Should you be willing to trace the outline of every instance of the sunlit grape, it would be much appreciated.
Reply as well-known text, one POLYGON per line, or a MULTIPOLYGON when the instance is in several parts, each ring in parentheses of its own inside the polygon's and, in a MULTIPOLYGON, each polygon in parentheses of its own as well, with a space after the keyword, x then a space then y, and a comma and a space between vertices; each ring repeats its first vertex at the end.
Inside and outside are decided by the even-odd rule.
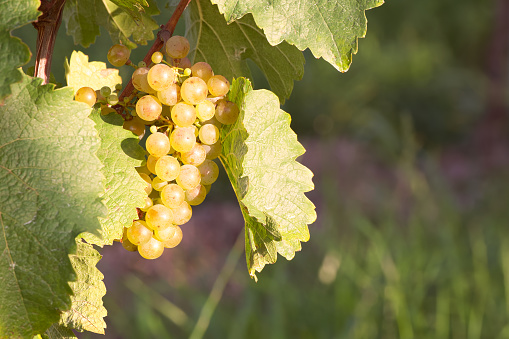
POLYGON ((178 102, 171 110, 171 119, 177 126, 182 127, 189 127, 195 122, 196 118, 196 111, 194 106, 183 102, 178 102))
POLYGON ((179 185, 175 184, 167 184, 169 185, 165 186, 161 192, 161 199, 164 205, 170 208, 175 208, 179 206, 185 199, 185 193, 184 191, 179 185))
POLYGON ((215 126, 211 124, 204 124, 206 125, 202 125, 199 131, 199 137, 200 141, 204 144, 209 145, 215 144, 219 140, 220 134, 219 129, 215 126))
POLYGON ((184 81, 181 87, 181 96, 183 100, 190 104, 195 105, 203 101, 207 98, 208 92, 207 84, 201 78, 197 77, 190 77, 184 81))
POLYGON ((149 241, 152 237, 153 233, 151 229, 147 225, 145 221, 139 220, 135 220, 132 225, 132 226, 127 229, 127 236, 129 240, 132 244, 137 245, 143 244, 149 241))
POLYGON ((164 247, 167 248, 173 248, 177 246, 181 241, 183 237, 182 231, 180 227, 176 226, 175 232, 173 236, 174 237, 172 237, 164 242, 163 243, 164 247))
POLYGON ((171 209, 165 206, 160 204, 156 204, 149 209, 146 213, 145 218, 147 224, 152 230, 159 229, 163 229, 170 226, 173 220, 173 213, 171 209))
POLYGON ((176 225, 182 225, 188 222, 192 216, 192 209, 190 205, 185 201, 183 201, 178 207, 174 208, 171 209, 173 213, 173 223, 176 225))
POLYGON ((157 176, 152 180, 152 185, 153 189, 157 191, 161 191, 167 184, 168 186, 168 181, 164 180, 157 176))
POLYGON ((159 158, 152 155, 149 155, 146 165, 148 169, 151 173, 156 174, 155 169, 156 164, 159 158))
POLYGON ((227 94, 229 90, 230 86, 229 82, 228 81, 224 76, 220 75, 213 75, 207 82, 208 89, 210 93, 214 96, 223 96, 227 94))
POLYGON ((157 157, 161 157, 169 152, 170 148, 170 143, 169 139, 166 134, 158 132, 152 134, 147 138, 146 143, 146 148, 149 153, 157 157))
POLYGON ((167 88, 176 81, 176 74, 174 70, 170 67, 164 64, 155 64, 149 71, 147 77, 148 84, 156 91, 161 91, 167 88))
POLYGON ((184 164, 188 164, 190 165, 197 166, 203 163, 203 162, 206 158, 206 152, 202 145, 197 143, 196 143, 194 147, 188 152, 181 153, 181 159, 184 164))
POLYGON ((201 180, 201 184, 204 185, 210 185, 214 183, 217 179, 219 174, 219 169, 217 165, 214 161, 207 159, 199 166, 198 167, 199 172, 200 170, 201 180))
POLYGON ((91 107, 96 103, 96 99, 97 99, 96 93, 92 88, 88 87, 82 87, 76 92, 75 97, 75 101, 86 103, 87 105, 91 107))
POLYGON ((155 166, 156 175, 163 180, 167 181, 171 181, 176 179, 179 174, 180 170, 180 164, 177 159, 171 156, 166 155, 159 158, 155 166))
POLYGON ((145 67, 140 67, 133 72, 132 79, 132 83, 135 88, 139 91, 147 93, 152 94, 156 92, 154 89, 152 89, 148 83, 147 76, 148 76, 149 68, 145 67))
POLYGON ((215 114, 215 105, 211 102, 207 100, 205 100, 196 105, 196 115, 202 122, 213 118, 215 114))
POLYGON ((172 131, 170 138, 170 142, 172 147, 178 152, 186 152, 191 150, 194 146, 196 142, 195 129, 192 127, 179 127, 172 131))
POLYGON ((107 58, 110 63, 114 66, 116 67, 120 67, 124 65, 128 60, 130 56, 130 49, 127 47, 121 44, 114 44, 109 50, 107 54, 107 58))
POLYGON ((147 195, 151 193, 152 189, 152 180, 149 175, 148 175, 145 173, 139 173, 140 176, 147 184, 146 188, 145 186, 145 191, 147 194, 147 195))
POLYGON ((190 165, 183 165, 181 167, 179 175, 176 180, 177 184, 183 188, 184 190, 188 190, 193 188, 200 184, 201 178, 200 172, 196 166, 190 165))
POLYGON ((151 95, 146 95, 141 97, 136 104, 136 112, 139 117, 144 120, 148 121, 152 121, 158 118, 162 111, 162 106, 159 100, 155 96, 151 95))
POLYGON ((122 242, 122 246, 127 250, 133 252, 137 251, 137 245, 133 244, 128 238, 127 235, 127 231, 128 229, 124 227, 123 234, 121 242, 122 242))
POLYGON ((189 190, 186 190, 185 195, 186 193, 186 201, 191 205, 197 205, 201 204, 204 200, 207 194, 206 189, 203 185, 200 184, 194 188, 189 190))
POLYGON ((156 64, 160 63, 161 62, 163 58, 163 54, 161 52, 157 51, 153 53, 151 57, 151 61, 156 64))
POLYGON ((165 105, 169 106, 173 106, 177 104, 180 100, 180 86, 177 84, 171 84, 169 87, 161 91, 158 91, 157 94, 158 99, 165 105))
POLYGON ((193 77, 197 77, 201 78, 204 82, 207 82, 214 74, 212 68, 208 63, 204 62, 199 62, 194 64, 191 68, 192 74, 193 77))
POLYGON ((190 48, 190 45, 188 40, 184 37, 175 35, 168 39, 166 43, 166 51, 169 56, 174 59, 178 58, 178 59, 186 57, 189 52, 190 48))
POLYGON ((146 259, 155 259, 161 256, 164 250, 164 246, 162 242, 158 240, 153 237, 151 237, 149 241, 146 243, 142 245, 138 246, 138 251, 141 256, 146 259))
POLYGON ((177 226, 173 225, 170 225, 169 227, 162 229, 158 229, 154 231, 154 238, 162 242, 164 242, 172 238, 176 232, 177 226))
POLYGON ((145 199, 145 203, 143 207, 139 208, 143 211, 146 211, 151 207, 153 206, 153 202, 151 198, 147 197, 145 199))

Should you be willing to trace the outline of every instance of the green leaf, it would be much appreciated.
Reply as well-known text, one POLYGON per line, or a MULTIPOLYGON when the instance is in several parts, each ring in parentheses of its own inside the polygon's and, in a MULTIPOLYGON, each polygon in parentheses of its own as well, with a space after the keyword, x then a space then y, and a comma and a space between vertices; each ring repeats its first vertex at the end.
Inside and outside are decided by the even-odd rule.
POLYGON ((149 5, 146 0, 111 0, 114 4, 120 7, 126 11, 134 20, 141 20, 142 18, 140 11, 141 13, 145 12, 145 11, 144 7, 148 7, 149 5))
POLYGON ((367 26, 365 11, 383 4, 385 0, 320 0, 298 1, 244 0, 212 0, 213 4, 218 4, 220 11, 230 23, 242 17, 248 13, 252 13, 256 24, 263 29, 267 38, 271 45, 277 45, 284 40, 302 50, 309 48, 316 58, 322 57, 340 71, 344 72, 348 70, 352 60, 352 54, 356 54, 358 49, 358 38, 365 37, 367 26))
POLYGON ((116 84, 123 84, 118 69, 107 68, 105 62, 89 62, 88 56, 79 51, 74 51, 71 55, 70 61, 66 59, 65 65, 67 85, 73 88, 75 92, 82 87, 86 86, 98 90, 107 85, 113 92, 116 84))
POLYGON ((23 337, 30 338, 45 331, 51 324, 57 322, 61 312, 69 309, 71 291, 68 282, 76 277, 68 255, 76 250, 75 236, 83 232, 96 233, 100 226, 98 217, 105 215, 106 210, 99 195, 103 190, 100 170, 102 166, 95 154, 99 147, 99 140, 93 123, 88 117, 91 109, 85 104, 73 101, 73 91, 69 88, 54 90, 54 85, 41 86, 42 80, 24 76, 21 83, 11 85, 12 95, 0 109, 0 201, 0 230, 2 235, 0 245, 0 337, 23 337))
POLYGON ((186 16, 188 30, 186 34, 194 49, 190 53, 190 57, 194 62, 204 61, 210 64, 216 74, 220 74, 229 79, 243 76, 250 77, 250 72, 246 59, 251 59, 264 73, 272 89, 279 97, 282 102, 291 95, 294 81, 302 79, 304 71, 304 58, 302 54, 297 48, 286 43, 282 43, 277 46, 270 46, 261 29, 257 27, 251 15, 247 15, 243 18, 227 25, 216 6, 212 5, 209 0, 197 0, 190 3, 190 10, 186 16))
POLYGON ((19 39, 11 36, 10 32, 14 29, 36 20, 41 13, 37 10, 40 4, 39 0, 21 0, 17 1, 0 1, 0 74, 0 104, 2 104, 6 96, 11 95, 11 84, 22 80, 21 73, 16 69, 29 62, 31 55, 29 47, 19 39))
POLYGON ((154 40, 153 30, 160 28, 151 16, 159 14, 159 10, 153 0, 149 0, 149 7, 145 8, 145 12, 141 14, 141 20, 133 20, 130 14, 121 8, 116 4, 109 0, 67 0, 63 12, 62 17, 67 29, 67 34, 73 36, 75 44, 80 44, 87 47, 94 43, 96 38, 100 33, 101 25, 107 29, 113 42, 116 43, 122 43, 131 48, 135 48, 137 44, 145 45, 148 40, 154 40))
POLYGON ((248 269, 251 276, 256 279, 256 272, 260 272, 265 265, 276 262, 278 252, 290 261, 301 248, 301 242, 309 239, 308 225, 316 220, 315 205, 303 194, 314 188, 312 181, 312 172, 294 159, 303 154, 305 150, 290 127, 290 115, 280 109, 278 98, 272 92, 265 90, 253 90, 248 80, 241 78, 235 80, 232 84, 229 97, 241 108, 241 113, 236 123, 222 128, 223 149, 220 159, 231 181, 239 202, 245 220, 246 242, 246 256, 248 269))
POLYGON ((85 243, 81 240, 77 238, 77 249, 76 254, 70 256, 73 267, 77 275, 77 281, 70 283, 73 292, 71 309, 61 315, 60 325, 80 331, 86 330, 91 332, 103 334, 106 325, 103 319, 107 314, 107 312, 103 305, 102 297, 106 294, 106 288, 103 281, 104 275, 97 269, 96 265, 102 256, 94 249, 92 245, 85 243))
POLYGON ((103 170, 105 191, 102 196, 109 212, 107 218, 99 218, 102 226, 101 234, 102 239, 90 234, 83 235, 86 241, 100 246, 111 245, 114 239, 122 239, 123 227, 130 227, 134 219, 138 219, 136 208, 144 206, 146 194, 145 189, 146 183, 139 175, 134 167, 141 166, 146 151, 138 144, 139 140, 132 132, 123 129, 123 120, 121 116, 113 113, 105 116, 100 114, 99 110, 94 110, 91 118, 95 123, 101 139, 101 146, 97 154, 104 166, 103 170))
POLYGON ((57 324, 53 324, 45 333, 43 337, 43 338, 54 339, 75 339, 76 337, 73 332, 73 331, 63 326, 61 326, 57 324))

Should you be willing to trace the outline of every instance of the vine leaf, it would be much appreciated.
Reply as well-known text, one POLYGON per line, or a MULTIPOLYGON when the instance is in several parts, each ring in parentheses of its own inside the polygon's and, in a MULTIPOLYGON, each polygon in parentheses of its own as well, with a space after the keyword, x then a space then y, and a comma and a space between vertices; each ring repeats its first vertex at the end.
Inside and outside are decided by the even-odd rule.
POLYGON ((107 29, 113 42, 116 43, 122 43, 130 48, 135 48, 137 44, 146 45, 148 40, 153 40, 154 36, 153 31, 159 28, 158 24, 150 17, 159 13, 156 3, 152 0, 148 0, 149 7, 144 7, 144 13, 140 13, 141 20, 133 20, 132 16, 132 12, 125 11, 127 1, 121 1, 124 6, 120 7, 112 1, 108 0, 67 0, 62 14, 62 18, 66 25, 67 34, 73 36, 75 44, 80 44, 85 47, 89 47, 100 33, 101 25, 107 29))
POLYGON ((221 74, 230 79, 243 76, 250 77, 250 71, 248 66, 247 59, 251 59, 264 73, 273 92, 277 94, 282 102, 290 96, 295 80, 301 80, 304 72, 304 58, 302 54, 297 48, 286 43, 282 43, 277 46, 271 46, 260 28, 257 27, 251 15, 246 16, 228 25, 218 10, 217 6, 211 4, 210 0, 192 1, 186 15, 187 30, 186 35, 194 49, 190 53, 190 58, 194 58, 194 62, 204 61, 210 64, 216 73, 221 74))
POLYGON ((303 194, 314 188, 311 171, 294 159, 303 154, 305 150, 290 127, 290 115, 280 109, 278 98, 272 92, 265 90, 252 90, 250 82, 246 79, 240 78, 233 81, 229 97, 233 101, 241 108, 241 113, 236 123, 222 129, 223 150, 220 159, 229 177, 238 199, 245 221, 246 243, 246 257, 249 274, 256 279, 256 272, 260 272, 266 264, 276 263, 277 252, 289 260, 293 259, 295 252, 301 250, 301 242, 309 240, 308 225, 316 220, 315 205, 303 194))
POLYGON ((46 339, 75 339, 77 338, 72 330, 58 324, 53 324, 41 337, 41 338, 46 339))
POLYGON ((106 293, 106 288, 103 281, 104 275, 97 269, 96 265, 102 256, 94 249, 92 245, 85 243, 81 239, 77 239, 77 253, 70 256, 72 265, 77 275, 76 281, 69 284, 74 293, 71 297, 72 305, 70 310, 62 314, 60 320, 60 325, 68 328, 72 328, 81 331, 85 330, 96 333, 103 334, 106 326, 103 318, 108 314, 103 305, 102 298, 106 293))
POLYGON ((16 69, 29 62, 31 55, 29 47, 19 39, 12 36, 10 32, 14 29, 36 20, 41 13, 37 10, 40 4, 39 0, 21 0, 17 1, 0 1, 0 48, 2 52, 0 58, 0 74, 3 74, 0 78, 0 104, 2 104, 6 96, 11 94, 10 84, 22 81, 21 73, 16 69))
POLYGON ((141 12, 142 13, 146 12, 145 11, 145 7, 149 7, 148 1, 144 0, 111 0, 112 2, 126 11, 133 19, 138 21, 142 20, 141 12))
POLYGON ((117 69, 107 68, 105 62, 89 62, 89 57, 80 51, 73 51, 70 60, 66 60, 65 65, 67 85, 73 88, 75 92, 82 87, 86 86, 98 90, 107 85, 112 91, 115 89, 115 85, 122 84, 122 80, 117 69))
POLYGON ((316 58, 322 57, 340 71, 344 72, 348 70, 352 60, 352 55, 357 53, 358 47, 358 38, 365 37, 367 26, 365 11, 383 4, 385 0, 314 0, 293 2, 288 1, 252 0, 212 0, 213 4, 218 4, 220 11, 230 24, 248 13, 252 13, 256 24, 263 29, 266 36, 271 45, 277 45, 284 40, 302 50, 309 48, 316 58))
POLYGON ((114 239, 122 239, 123 227, 130 227, 134 219, 138 219, 136 208, 144 205, 146 196, 145 190, 146 184, 136 171, 135 167, 141 166, 145 153, 142 147, 138 144, 139 140, 133 133, 122 128, 123 120, 118 114, 101 115, 98 109, 94 111, 90 118, 95 122, 101 141, 101 145, 97 155, 104 165, 103 170, 105 191, 102 195, 109 212, 107 218, 99 218, 102 226, 100 238, 91 234, 82 235, 87 242, 101 246, 112 244, 114 239))
POLYGON ((102 185, 101 164, 96 155, 100 143, 93 123, 88 117, 91 109, 85 104, 73 101, 73 91, 69 87, 55 90, 53 84, 41 86, 42 80, 23 75, 21 83, 11 85, 12 95, 0 109, 0 211, 0 283, 0 337, 31 337, 46 330, 51 324, 57 322, 61 313, 69 308, 71 291, 68 282, 76 277, 68 255, 76 250, 75 236, 83 232, 97 233, 100 228, 98 217, 105 216, 106 209, 101 200, 102 185))

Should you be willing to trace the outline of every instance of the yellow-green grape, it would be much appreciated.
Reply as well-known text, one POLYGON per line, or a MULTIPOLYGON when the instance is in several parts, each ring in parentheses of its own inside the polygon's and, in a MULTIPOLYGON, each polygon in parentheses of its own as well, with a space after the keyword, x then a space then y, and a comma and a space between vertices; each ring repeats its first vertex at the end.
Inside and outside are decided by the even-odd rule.
POLYGON ((151 125, 149 129, 151 133, 152 134, 157 133, 158 131, 158 127, 154 125, 152 125, 152 127, 151 125))
POLYGON ((148 226, 146 222, 142 220, 135 220, 132 225, 132 226, 127 229, 127 236, 130 242, 135 245, 139 245, 143 244, 147 242, 152 238, 153 232, 148 226))
POLYGON ((135 88, 139 91, 151 94, 152 94, 156 92, 152 89, 148 83, 147 77, 149 70, 149 68, 145 67, 140 67, 133 72, 132 79, 132 83, 135 88))
POLYGON ((194 146, 196 142, 195 129, 192 127, 176 127, 172 132, 170 138, 170 143, 173 148, 178 152, 187 152, 191 150, 194 146))
POLYGON ((185 68, 183 74, 185 76, 190 76, 191 74, 191 69, 189 68, 185 68))
POLYGON ((202 122, 213 118, 215 114, 215 105, 211 102, 207 100, 205 100, 196 105, 196 115, 202 122))
POLYGON ((171 209, 165 206, 160 204, 156 204, 149 209, 146 213, 145 218, 147 224, 150 228, 154 230, 159 229, 163 229, 172 225, 173 219, 173 213, 171 209))
POLYGON ((191 68, 192 76, 201 78, 204 82, 207 82, 214 74, 212 68, 208 63, 204 62, 199 62, 194 64, 191 68))
POLYGON ((189 42, 185 37, 179 36, 172 36, 171 38, 167 40, 166 45, 166 51, 168 55, 172 58, 176 59, 180 59, 186 57, 189 52, 190 48, 190 46, 189 42))
POLYGON ((163 58, 163 54, 161 52, 157 51, 153 53, 151 57, 151 61, 155 64, 161 63, 161 62, 163 58))
POLYGON ((147 77, 148 84, 156 91, 161 91, 167 88, 176 81, 176 74, 174 70, 170 67, 164 64, 155 64, 149 71, 147 77))
POLYGON ((173 248, 177 246, 181 241, 183 236, 181 228, 178 226, 176 226, 176 229, 174 234, 173 237, 164 242, 163 243, 164 247, 167 248, 173 248))
POLYGON ((181 87, 181 96, 183 100, 190 104, 195 105, 203 101, 207 98, 208 92, 207 84, 201 78, 197 77, 190 77, 184 81, 181 87))
POLYGON ((194 106, 183 102, 178 102, 171 110, 171 118, 174 123, 180 127, 188 127, 192 125, 196 120, 196 111, 194 106))
POLYGON ((134 244, 130 242, 127 236, 127 228, 124 227, 123 234, 121 242, 123 247, 127 250, 133 252, 137 251, 137 245, 134 244))
POLYGON ((112 94, 108 96, 107 99, 108 104, 113 105, 119 104, 118 103, 118 96, 116 94, 112 94))
POLYGON ((179 174, 180 170, 180 164, 178 160, 172 156, 164 156, 160 157, 158 161, 156 162, 155 169, 157 176, 163 180, 168 181, 172 181, 176 179, 179 174))
POLYGON ((141 256, 146 259, 155 259, 161 256, 164 250, 164 246, 162 242, 158 240, 153 237, 151 237, 149 241, 146 243, 142 245, 138 246, 138 251, 141 256))
POLYGON ((206 158, 206 152, 202 145, 201 145, 197 143, 195 145, 189 152, 181 153, 181 159, 184 164, 190 164, 188 165, 198 166, 203 163, 206 158))
POLYGON ((185 193, 183 189, 179 185, 175 184, 169 184, 165 186, 161 192, 161 199, 164 205, 170 208, 177 208, 185 199, 185 193))
POLYGON ((219 139, 220 135, 219 129, 215 126, 211 124, 206 124, 201 126, 199 130, 199 138, 202 143, 207 145, 211 145, 217 143, 219 139))
POLYGON ((111 113, 116 113, 116 110, 110 107, 106 106, 105 106, 101 108, 101 115, 107 115, 111 113))
POLYGON ((157 92, 157 96, 160 101, 165 105, 169 106, 173 106, 177 104, 180 100, 181 98, 180 94, 181 90, 179 85, 177 84, 171 84, 168 88, 157 92))
POLYGON ((170 142, 166 134, 158 132, 152 134, 147 138, 146 143, 146 148, 149 153, 157 157, 161 157, 169 152, 170 148, 170 142))
POLYGON ((141 60, 138 64, 139 69, 140 68, 144 68, 148 66, 147 65, 146 62, 142 61, 141 60))
POLYGON ((151 198, 147 197, 145 199, 145 205, 141 208, 140 209, 145 212, 151 207, 153 206, 153 202, 151 198))
POLYGON ((204 186, 206 190, 207 195, 209 193, 211 189, 211 185, 204 185, 204 186))
POLYGON ((110 87, 106 86, 103 86, 100 90, 100 92, 103 97, 107 97, 111 94, 111 90, 110 87))
POLYGON ((191 205, 197 205, 201 204, 204 200, 207 194, 206 189, 203 185, 200 184, 194 188, 189 190, 186 190, 186 201, 191 205))
POLYGON ((144 134, 145 130, 145 126, 139 119, 133 118, 135 119, 128 120, 123 123, 123 128, 130 131, 136 135, 139 136, 144 134))
POLYGON ((158 118, 162 111, 162 106, 159 100, 155 96, 151 95, 145 95, 139 99, 136 105, 136 112, 139 118, 148 121, 152 121, 158 118))
POLYGON ((107 54, 107 58, 110 63, 114 66, 116 67, 120 67, 124 65, 129 60, 130 54, 130 49, 127 47, 121 44, 114 44, 109 50, 107 54))
POLYGON ((156 174, 155 170, 155 166, 159 158, 152 155, 149 155, 147 161, 146 165, 148 170, 153 174, 156 174))
POLYGON ((166 241, 172 238, 174 235, 176 231, 177 226, 173 225, 161 230, 157 229, 159 230, 154 231, 154 238, 162 242, 166 241))
POLYGON ((161 178, 157 176, 152 180, 152 185, 153 189, 157 191, 161 191, 167 184, 168 186, 168 181, 164 180, 161 178))
POLYGON ((152 191, 152 180, 149 175, 148 175, 145 173, 139 173, 140 176, 147 184, 146 188, 145 186, 145 191, 147 194, 148 196, 152 191))
POLYGON ((214 96, 223 96, 227 94, 229 90, 230 86, 229 82, 228 81, 224 76, 220 75, 213 75, 207 82, 208 89, 210 93, 214 96))
POLYGON ((210 145, 202 145, 204 148, 206 152, 206 158, 211 160, 215 159, 221 154, 222 150, 222 146, 221 142, 218 141, 217 143, 210 145))
POLYGON ((218 166, 214 161, 207 159, 199 166, 198 167, 199 172, 200 170, 201 180, 201 184, 204 185, 210 185, 214 183, 217 179, 219 174, 219 170, 218 166))
POLYGON ((192 216, 192 209, 190 205, 185 201, 183 201, 178 207, 174 208, 171 209, 173 213, 173 223, 176 225, 182 225, 188 222, 192 216))
POLYGON ((198 137, 199 133, 199 131, 198 127, 195 125, 190 126, 192 127, 194 132, 195 138, 198 137))
POLYGON ((200 184, 201 176, 200 172, 196 166, 190 165, 182 165, 180 171, 179 175, 176 179, 177 184, 185 190, 188 190, 193 188, 200 184))
POLYGON ((221 123, 227 125, 234 124, 237 119, 239 115, 239 107, 234 103, 223 99, 217 102, 216 109, 215 118, 221 123))
POLYGON ((92 107, 96 102, 97 98, 96 93, 92 88, 88 87, 82 87, 76 92, 75 97, 75 101, 86 103, 88 106, 92 107))

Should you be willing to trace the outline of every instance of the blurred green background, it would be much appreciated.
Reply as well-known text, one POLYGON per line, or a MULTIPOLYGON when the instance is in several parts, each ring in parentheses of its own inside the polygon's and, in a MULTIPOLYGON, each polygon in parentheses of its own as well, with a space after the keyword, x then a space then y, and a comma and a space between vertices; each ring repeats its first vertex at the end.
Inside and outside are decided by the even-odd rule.
MULTIPOLYGON (((316 189, 308 194, 317 207, 318 219, 310 228, 311 239, 290 263, 280 257, 275 265, 266 267, 256 283, 248 277, 243 252, 243 220, 227 180, 215 185, 205 204, 195 208, 193 219, 185 226, 183 244, 151 263, 123 250, 119 244, 103 249, 100 265, 109 292, 103 300, 108 310, 106 338, 459 338, 509 338, 509 179, 509 133, 507 114, 507 90, 509 30, 509 2, 505 0, 432 0, 424 1, 390 0, 382 7, 366 12, 369 21, 367 38, 359 40, 359 50, 348 73, 340 74, 330 65, 306 52, 306 72, 283 108, 292 115, 292 126, 308 151, 300 160, 314 172, 316 189)), ((53 68, 57 81, 64 83, 63 68, 59 67, 74 48, 82 51, 61 28, 58 38, 66 41, 56 51, 53 68)), ((106 33, 87 52, 92 60, 104 60, 111 41, 106 33)), ((36 47, 32 26, 14 32, 36 47)), ((253 73, 256 88, 267 86, 261 73, 253 73)), ((171 15, 164 1, 160 1, 162 23, 171 15)), ((140 60, 147 48, 137 48, 132 59, 140 60)), ((102 338, 88 332, 79 338, 102 338)))

